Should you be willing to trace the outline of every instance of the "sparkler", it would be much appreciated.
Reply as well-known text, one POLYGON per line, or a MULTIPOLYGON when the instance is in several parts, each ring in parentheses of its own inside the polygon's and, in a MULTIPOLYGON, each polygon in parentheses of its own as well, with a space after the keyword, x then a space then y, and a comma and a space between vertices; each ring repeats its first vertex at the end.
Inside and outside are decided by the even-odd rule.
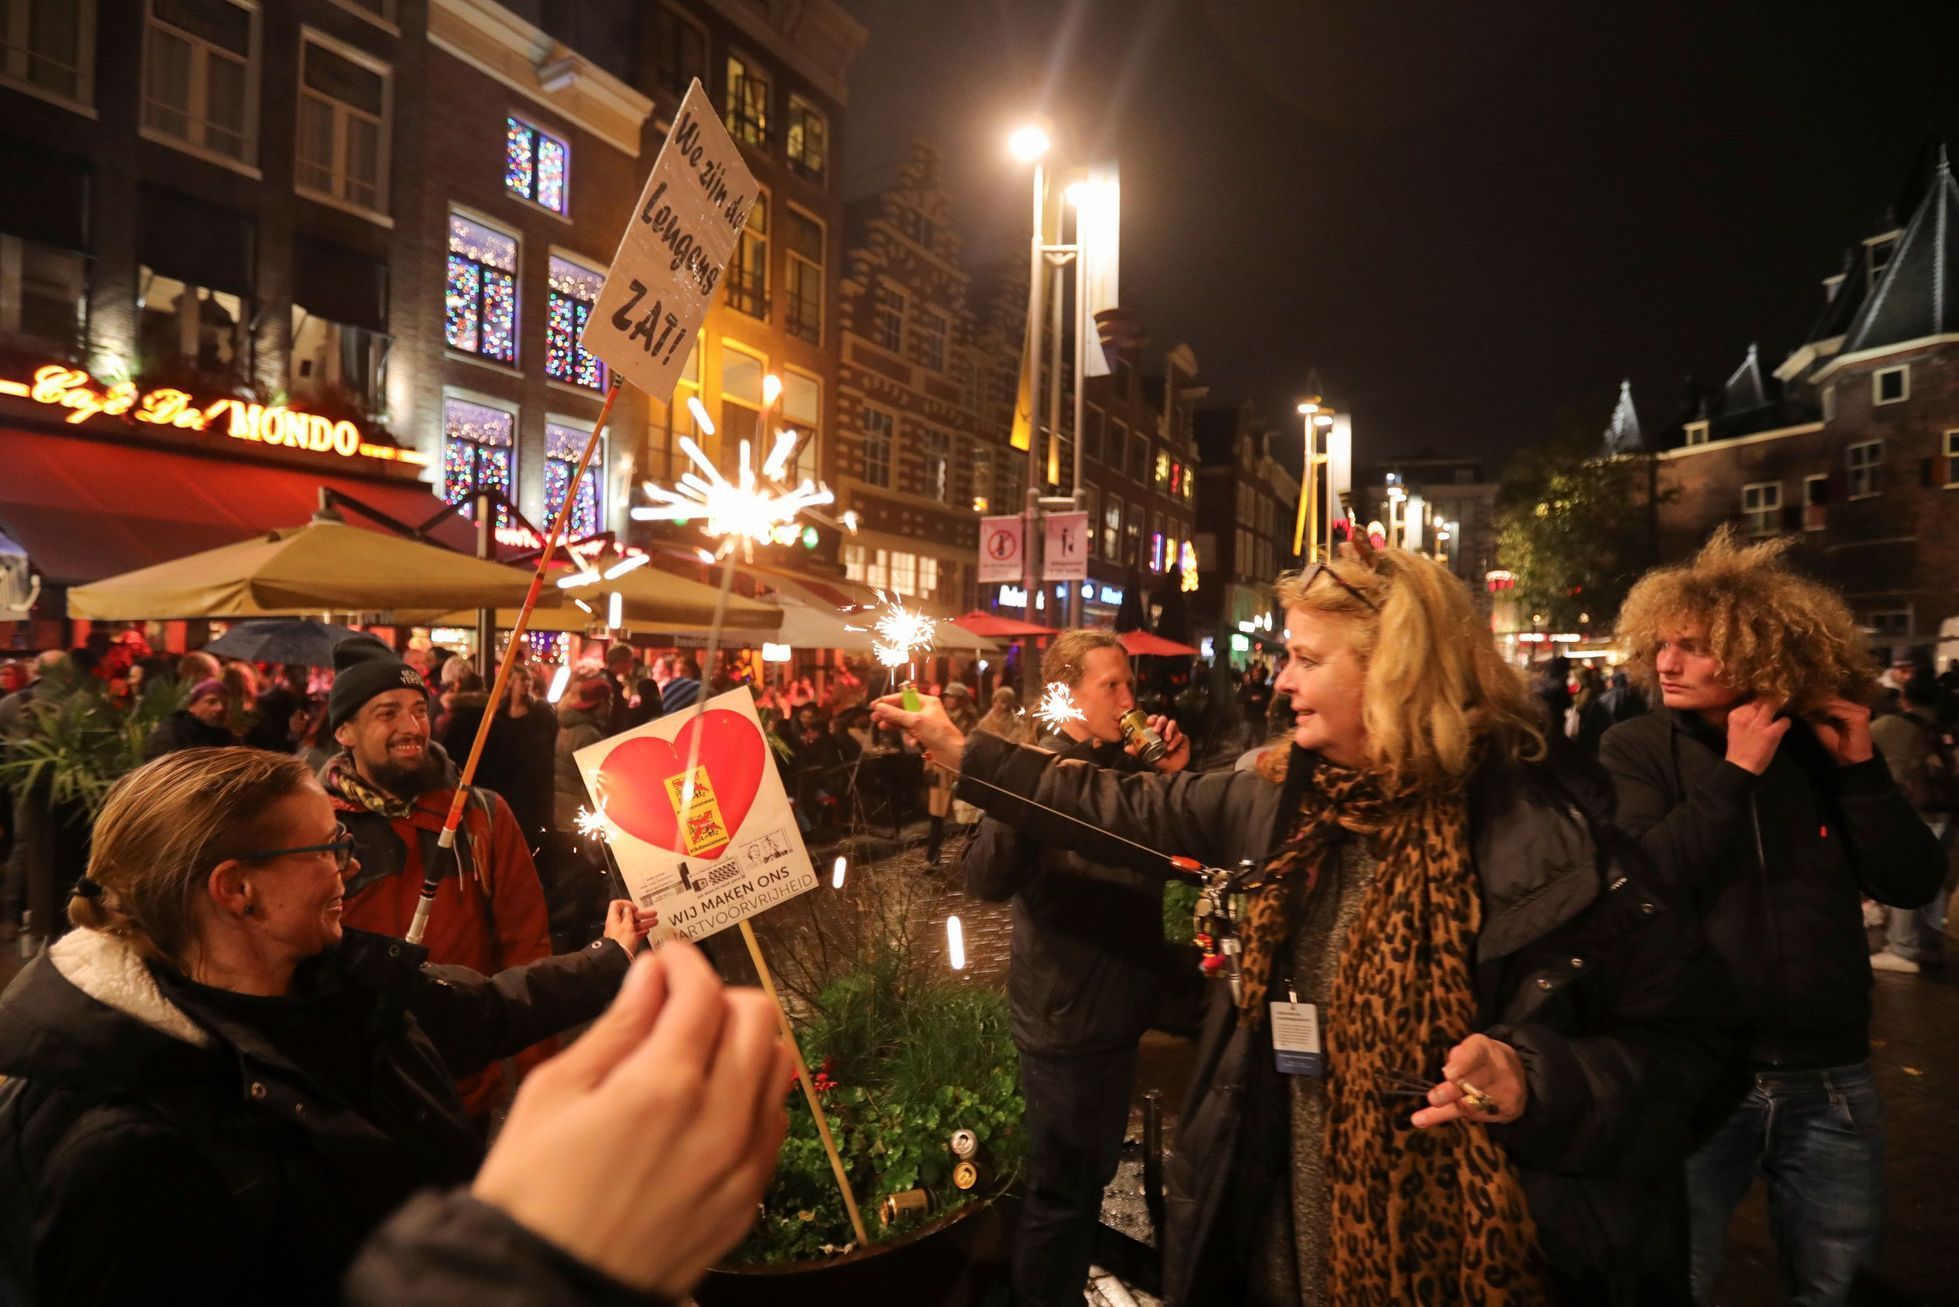
POLYGON ((739 441, 739 457, 733 481, 723 475, 690 436, 681 436, 679 443, 694 467, 681 475, 675 489, 647 481, 642 486, 650 504, 631 509, 632 518, 643 521, 704 519, 706 534, 721 538, 715 556, 722 560, 740 548, 745 561, 752 562, 754 544, 782 543, 785 534, 793 538, 797 516, 835 500, 832 492, 807 478, 791 489, 784 480, 801 437, 791 429, 780 430, 759 473, 754 465, 752 441, 739 441))
POLYGON ((1067 721, 1085 720, 1085 715, 1075 704, 1068 686, 1061 682, 1051 682, 1046 685, 1042 699, 1033 710, 1034 717, 1053 731, 1059 731, 1067 721))
POLYGON ((596 812, 581 806, 575 818, 576 833, 582 838, 593 839, 609 843, 612 837, 612 827, 605 813, 605 807, 602 802, 596 812))
POLYGON ((946 919, 949 961, 952 969, 956 971, 964 969, 966 961, 962 923, 958 915, 951 915, 946 919))
MULTIPOLYGON (((878 662, 894 676, 897 667, 911 665, 916 652, 929 652, 933 645, 938 620, 916 610, 906 608, 901 599, 892 597, 880 589, 875 592, 884 607, 871 629, 874 633, 873 650, 878 662)), ((920 706, 916 693, 909 684, 913 677, 908 673, 904 704, 908 711, 917 711, 920 706)))

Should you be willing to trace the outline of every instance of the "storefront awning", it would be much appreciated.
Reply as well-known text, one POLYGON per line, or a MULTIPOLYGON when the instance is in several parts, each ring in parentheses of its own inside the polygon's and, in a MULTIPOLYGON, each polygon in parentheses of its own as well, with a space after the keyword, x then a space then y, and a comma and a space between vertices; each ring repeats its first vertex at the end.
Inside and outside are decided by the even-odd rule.
MULTIPOLYGON (((314 514, 322 485, 333 488, 405 524, 420 525, 443 507, 423 483, 323 475, 318 471, 56 434, 1 430, 0 527, 26 548, 34 569, 52 584, 78 584, 158 564, 189 554, 234 543, 271 530, 303 526, 314 514)), ((445 544, 469 550, 473 532, 467 522, 452 519, 434 534, 445 544)), ((353 526, 373 525, 350 508, 342 514, 353 526)))

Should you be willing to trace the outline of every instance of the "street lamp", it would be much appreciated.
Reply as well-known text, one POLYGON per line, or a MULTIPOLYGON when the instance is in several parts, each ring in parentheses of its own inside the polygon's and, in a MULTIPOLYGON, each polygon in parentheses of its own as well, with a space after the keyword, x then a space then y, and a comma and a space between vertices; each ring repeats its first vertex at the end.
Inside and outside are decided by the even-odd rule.
POLYGON ((1022 126, 1014 131, 1009 138, 1008 147, 1013 156, 1022 163, 1036 162, 1051 148, 1050 134, 1040 125, 1031 123, 1022 126))
POLYGON ((1315 395, 1298 404, 1297 411, 1302 418, 1304 444, 1301 489, 1293 549, 1305 561, 1310 561, 1318 554, 1320 526, 1317 466, 1328 462, 1328 455, 1319 449, 1319 430, 1333 426, 1335 410, 1325 405, 1322 397, 1315 395), (1312 523, 1310 540, 1307 533, 1308 522, 1312 523))

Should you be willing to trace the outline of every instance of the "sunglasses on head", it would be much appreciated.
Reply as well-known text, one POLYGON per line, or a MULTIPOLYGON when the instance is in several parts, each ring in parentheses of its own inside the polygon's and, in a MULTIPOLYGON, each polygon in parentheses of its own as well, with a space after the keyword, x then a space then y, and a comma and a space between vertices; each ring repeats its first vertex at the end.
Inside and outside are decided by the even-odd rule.
POLYGON ((1347 593, 1372 611, 1379 613, 1378 605, 1352 585, 1340 577, 1338 573, 1324 560, 1315 560, 1303 571, 1301 590, 1309 590, 1322 574, 1326 576, 1347 593))

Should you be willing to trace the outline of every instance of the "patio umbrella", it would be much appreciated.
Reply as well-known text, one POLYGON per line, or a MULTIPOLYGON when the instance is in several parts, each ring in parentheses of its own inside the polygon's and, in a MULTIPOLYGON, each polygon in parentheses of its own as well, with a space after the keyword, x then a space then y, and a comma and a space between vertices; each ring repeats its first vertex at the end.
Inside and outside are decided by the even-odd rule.
POLYGON ((247 620, 236 624, 221 637, 205 646, 206 651, 223 657, 263 663, 295 664, 316 667, 331 667, 333 646, 356 633, 347 627, 311 619, 279 618, 247 620))
POLYGON ((989 613, 979 610, 974 610, 952 619, 952 623, 975 635, 999 639, 1013 639, 1030 636, 1038 637, 1058 634, 1055 628, 989 613))
POLYGON ((1176 642, 1145 631, 1128 631, 1119 634, 1119 638, 1126 652, 1133 656, 1195 656, 1200 652, 1197 648, 1176 642))
MULTIPOLYGON (((678 633, 710 628, 719 594, 717 588, 644 565, 611 581, 601 581, 567 590, 549 581, 529 626, 535 630, 581 632, 608 619, 609 593, 621 593, 623 624, 636 633, 678 633), (589 615, 573 601, 582 600, 592 610, 589 615)), ((758 636, 772 635, 781 623, 783 613, 775 604, 729 595, 723 625, 725 631, 758 636)), ((472 610, 441 613, 396 613, 397 618, 419 625, 446 626, 473 626, 477 618, 472 610)), ((500 629, 514 628, 516 609, 498 609, 497 624, 500 629)))
POLYGON ((529 587, 529 576, 514 569, 408 539, 317 518, 305 526, 276 530, 248 539, 68 590, 70 617, 106 620, 246 617, 414 609, 442 612, 469 605, 520 605, 529 587))

